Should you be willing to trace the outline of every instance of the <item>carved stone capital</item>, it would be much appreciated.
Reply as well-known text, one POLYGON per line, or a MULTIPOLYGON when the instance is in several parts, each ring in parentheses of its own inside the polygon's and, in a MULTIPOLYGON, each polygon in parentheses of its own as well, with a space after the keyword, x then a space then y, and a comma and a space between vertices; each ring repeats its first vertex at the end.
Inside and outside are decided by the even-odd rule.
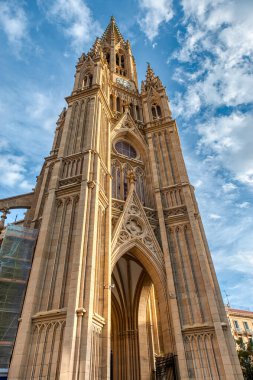
POLYGON ((76 309, 76 313, 78 317, 82 317, 86 312, 86 309, 85 309, 81 307, 81 308, 76 309))
POLYGON ((94 188, 96 184, 95 185, 95 181, 88 181, 87 184, 88 188, 94 189, 92 188, 94 188))

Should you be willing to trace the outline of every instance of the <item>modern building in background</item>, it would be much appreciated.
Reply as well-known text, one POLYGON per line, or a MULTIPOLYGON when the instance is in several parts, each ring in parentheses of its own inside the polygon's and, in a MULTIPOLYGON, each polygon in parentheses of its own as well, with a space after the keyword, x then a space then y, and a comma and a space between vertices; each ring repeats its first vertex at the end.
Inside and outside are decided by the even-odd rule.
POLYGON ((244 343, 248 343, 250 340, 253 344, 253 312, 251 311, 237 309, 229 308, 231 307, 226 307, 227 316, 228 318, 231 329, 233 335, 235 340, 242 338, 244 343))
MULTIPOLYGON (((25 227, 40 229, 9 373, 9 380, 56 380, 129 380, 168 379, 243 380, 239 363, 195 197, 185 167, 176 123, 172 116, 166 92, 161 81, 148 64, 146 76, 139 92, 136 66, 129 41, 125 41, 112 17, 102 37, 96 40, 88 54, 82 54, 77 63, 73 91, 66 99, 67 107, 60 115, 51 152, 45 160, 34 192, 20 197, 20 204, 29 208, 25 221, 25 227)), ((19 197, 0 201, 0 209, 7 208, 19 203, 19 197)))

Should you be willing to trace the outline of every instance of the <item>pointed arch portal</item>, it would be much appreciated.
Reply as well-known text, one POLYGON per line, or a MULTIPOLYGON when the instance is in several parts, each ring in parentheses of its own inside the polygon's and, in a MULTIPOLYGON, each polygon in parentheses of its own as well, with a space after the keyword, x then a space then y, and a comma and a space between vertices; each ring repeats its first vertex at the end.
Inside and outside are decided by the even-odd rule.
POLYGON ((126 252, 122 252, 113 269, 111 283, 115 285, 112 288, 111 317, 111 380, 127 380, 174 379, 175 376, 173 363, 165 368, 161 377, 156 372, 159 358, 167 357, 169 353, 171 358, 173 351, 173 340, 169 314, 167 306, 166 294, 159 278, 151 267, 141 259, 144 254, 136 247, 134 247, 126 252))

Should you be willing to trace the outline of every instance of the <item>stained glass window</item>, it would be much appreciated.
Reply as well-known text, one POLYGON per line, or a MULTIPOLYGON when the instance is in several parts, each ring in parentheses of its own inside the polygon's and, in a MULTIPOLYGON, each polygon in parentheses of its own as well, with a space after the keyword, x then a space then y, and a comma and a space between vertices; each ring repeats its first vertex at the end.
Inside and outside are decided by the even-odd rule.
POLYGON ((118 141, 115 145, 115 147, 118 153, 119 153, 130 158, 136 158, 137 154, 135 150, 130 144, 125 141, 118 141))

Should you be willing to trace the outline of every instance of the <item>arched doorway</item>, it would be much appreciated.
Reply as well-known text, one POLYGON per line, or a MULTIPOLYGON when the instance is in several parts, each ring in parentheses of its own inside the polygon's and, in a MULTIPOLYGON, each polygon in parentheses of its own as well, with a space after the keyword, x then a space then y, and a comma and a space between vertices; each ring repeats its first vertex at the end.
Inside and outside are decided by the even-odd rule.
POLYGON ((111 366, 112 364, 111 377, 114 380, 149 380, 155 378, 155 360, 166 352, 164 346, 164 336, 161 320, 160 308, 155 286, 143 265, 130 251, 122 256, 117 262, 114 267, 112 275, 112 283, 115 286, 112 288, 111 347, 111 366))

